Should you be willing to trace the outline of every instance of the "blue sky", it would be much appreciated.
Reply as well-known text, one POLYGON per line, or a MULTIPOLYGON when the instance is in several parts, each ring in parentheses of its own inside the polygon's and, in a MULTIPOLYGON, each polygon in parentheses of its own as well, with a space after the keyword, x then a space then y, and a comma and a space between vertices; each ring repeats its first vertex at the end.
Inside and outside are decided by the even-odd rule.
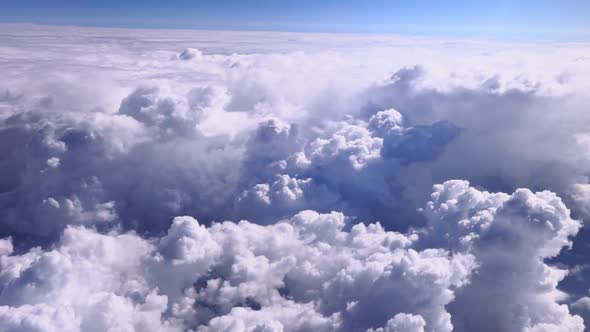
POLYGON ((2 0, 0 6, 0 22, 28 22, 52 24, 125 27, 180 28, 297 31, 398 33, 428 35, 486 36, 506 38, 590 39, 590 0, 499 0, 495 1, 437 0, 222 0, 209 1, 189 0, 101 0, 2 0))

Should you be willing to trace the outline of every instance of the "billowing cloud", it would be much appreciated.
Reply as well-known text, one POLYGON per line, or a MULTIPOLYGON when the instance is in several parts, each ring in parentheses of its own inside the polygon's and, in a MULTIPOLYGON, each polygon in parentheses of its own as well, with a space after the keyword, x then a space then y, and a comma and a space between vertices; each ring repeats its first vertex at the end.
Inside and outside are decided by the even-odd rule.
POLYGON ((450 181, 437 186, 425 209, 429 222, 424 232, 403 234, 384 230, 380 224, 352 224, 342 213, 321 214, 308 210, 266 227, 245 221, 216 223, 206 228, 191 217, 176 217, 166 235, 158 239, 145 239, 134 233, 100 233, 82 226, 69 226, 51 249, 34 248, 22 254, 14 253, 9 239, 2 242, 0 285, 0 323, 9 329, 21 326, 26 330, 91 330, 95 329, 180 330, 195 328, 200 331, 234 330, 239 331, 354 331, 372 329, 379 331, 443 331, 493 328, 499 330, 545 330, 582 331, 584 327, 581 317, 570 315, 566 305, 559 304, 563 295, 556 287, 567 271, 544 264, 543 258, 557 255, 579 229, 580 223, 573 220, 559 198, 548 192, 533 193, 524 189, 511 194, 492 194, 476 190, 463 181, 450 181), (475 305, 486 298, 486 307, 475 305))
POLYGON ((557 304, 567 296, 555 287, 566 276, 567 270, 547 265, 544 260, 559 254, 563 247, 571 246, 571 238, 582 225, 569 217, 569 211, 554 193, 546 192, 533 193, 526 189, 519 189, 511 196, 478 191, 472 188, 465 181, 450 181, 437 186, 425 211, 432 223, 425 239, 460 252, 466 251, 476 256, 479 266, 469 285, 459 292, 456 299, 449 307, 454 319, 456 330, 467 331, 475 329, 508 331, 513 330, 572 330, 581 329, 581 318, 569 316, 567 305, 557 304), (487 306, 479 305, 484 298, 487 306))
POLYGON ((45 28, 52 33, 39 36, 37 26, 5 25, 0 28, 0 68, 4 74, 0 92, 0 330, 19 331, 185 331, 583 331, 587 307, 587 230, 582 227, 589 216, 588 83, 589 64, 574 60, 583 57, 588 45, 505 44, 494 42, 456 41, 386 36, 333 36, 222 32, 144 31, 92 29, 45 28))

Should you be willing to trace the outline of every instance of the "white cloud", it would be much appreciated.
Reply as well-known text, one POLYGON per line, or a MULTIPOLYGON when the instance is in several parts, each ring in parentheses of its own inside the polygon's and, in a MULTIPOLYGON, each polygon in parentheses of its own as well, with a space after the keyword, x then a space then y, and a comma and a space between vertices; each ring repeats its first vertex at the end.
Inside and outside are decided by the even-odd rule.
POLYGON ((58 243, 46 251, 36 247, 23 254, 12 254, 11 239, 3 240, 3 255, 0 259, 0 325, 5 326, 26 326, 28 330, 88 330, 123 329, 140 331, 195 328, 199 330, 274 331, 354 331, 372 329, 379 331, 426 330, 439 331, 468 330, 482 326, 496 326, 500 330, 534 330, 546 328, 581 332, 584 326, 580 317, 570 315, 556 286, 566 272, 544 263, 543 258, 557 255, 577 231, 580 224, 572 219, 562 202, 552 193, 520 190, 511 195, 481 192, 460 181, 451 181, 436 187, 426 211, 430 221, 425 234, 386 232, 380 224, 350 224, 342 213, 319 214, 313 211, 303 211, 289 219, 263 227, 246 221, 215 223, 206 228, 191 217, 176 217, 165 236, 147 241, 134 233, 100 233, 83 227, 68 227, 58 243), (475 305, 486 298, 486 308, 475 305))
POLYGON ((585 311, 590 311, 590 297, 584 297, 577 300, 570 305, 572 308, 585 311))
POLYGON ((201 51, 195 48, 185 48, 178 56, 179 59, 184 60, 200 59, 203 55, 201 51))
POLYGON ((548 191, 533 193, 527 189, 519 189, 511 195, 482 192, 470 187, 466 181, 450 181, 436 187, 425 210, 430 219, 431 227, 425 241, 435 243, 458 252, 465 252, 474 255, 479 265, 469 285, 459 291, 455 300, 449 307, 454 319, 456 330, 467 331, 483 326, 500 331, 519 330, 553 330, 565 331, 583 329, 581 317, 570 315, 566 305, 559 305, 566 295, 555 287, 567 274, 567 270, 545 264, 544 259, 557 256, 564 247, 572 246, 570 237, 577 233, 582 224, 569 217, 569 211, 555 194, 548 191), (479 305, 485 300, 486 306, 479 305))
POLYGON ((377 332, 403 332, 401 331, 410 332, 423 332, 426 325, 425 321, 421 316, 417 316, 409 314, 400 313, 390 320, 389 320, 384 328, 380 328, 375 330, 377 332))
MULTIPOLYGON (((0 70, 0 230, 0 325, 0 329, 34 331, 152 330, 243 331, 473 331, 582 331, 583 321, 569 312, 567 295, 558 288, 566 276, 568 260, 560 255, 582 227, 554 192, 564 199, 576 218, 587 219, 590 159, 587 135, 588 63, 574 60, 586 53, 586 44, 519 44, 382 36, 111 30, 4 25, 0 27, 0 70)), ((585 306, 583 297, 569 306, 577 313, 585 306)), ((584 237, 577 238, 573 250, 584 250, 584 237)))

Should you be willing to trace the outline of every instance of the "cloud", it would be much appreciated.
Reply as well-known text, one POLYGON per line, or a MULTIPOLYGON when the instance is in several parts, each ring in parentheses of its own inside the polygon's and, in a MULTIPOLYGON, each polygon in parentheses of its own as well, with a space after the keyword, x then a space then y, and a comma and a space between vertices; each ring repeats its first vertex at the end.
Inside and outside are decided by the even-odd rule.
POLYGON ((158 239, 145 239, 134 233, 101 233, 81 226, 69 226, 55 245, 48 249, 34 248, 21 254, 12 253, 11 240, 3 240, 0 281, 0 324, 7 327, 21 326, 28 330, 61 330, 124 329, 148 331, 197 329, 203 331, 234 329, 240 331, 305 331, 310 329, 322 331, 353 331, 371 329, 378 331, 426 330, 443 331, 494 328, 501 330, 554 329, 583 331, 582 318, 569 314, 567 306, 559 304, 562 293, 555 288, 566 272, 545 264, 543 258, 557 255, 579 228, 561 201, 552 193, 520 190, 511 195, 480 192, 463 181, 450 181, 437 186, 425 210, 430 222, 424 233, 399 233, 384 230, 380 224, 353 224, 341 213, 322 214, 309 210, 267 226, 254 224, 247 221, 215 223, 207 227, 190 217, 176 217, 166 235, 158 239), (485 309, 474 304, 484 298, 487 304, 485 309))
POLYGON ((425 321, 422 317, 409 314, 400 313, 390 320, 389 320, 384 328, 379 328, 374 331, 381 332, 399 332, 403 331, 416 332, 423 332, 426 325, 425 321))
POLYGON ((202 56, 202 52, 199 50, 195 48, 185 48, 178 56, 179 59, 184 60, 200 59, 202 56))
POLYGON ((570 305, 571 308, 584 311, 589 311, 590 309, 590 298, 588 297, 584 297, 577 300, 570 305))
POLYGON ((586 270, 568 275, 568 267, 582 265, 587 256, 588 180, 588 64, 579 60, 586 45, 510 44, 387 36, 338 36, 221 32, 182 32, 82 29, 83 35, 68 28, 49 27, 50 35, 37 36, 40 27, 4 25, 0 34, 3 79, 0 83, 0 239, 0 329, 35 331, 119 330, 276 331, 503 331, 583 331, 581 313, 588 288, 586 270))
POLYGON ((114 235, 101 235, 89 229, 71 227, 66 229, 59 243, 54 248, 46 251, 36 248, 22 255, 2 256, 2 282, 0 298, 0 325, 3 329, 13 331, 94 331, 116 329, 151 331, 167 330, 166 323, 161 321, 160 317, 167 305, 167 297, 158 295, 156 289, 150 289, 140 273, 141 257, 149 252, 152 245, 132 234, 114 235))
POLYGON ((464 181, 450 181, 436 187, 425 210, 432 224, 425 242, 431 241, 460 252, 468 252, 475 256, 479 266, 468 286, 458 292, 455 301, 449 305, 456 331, 467 331, 475 329, 506 330, 571 330, 582 329, 582 319, 570 316, 566 305, 559 305, 560 301, 565 299, 565 295, 555 287, 567 275, 567 271, 554 266, 547 265, 544 260, 559 254, 562 248, 571 246, 571 239, 582 225, 569 217, 569 211, 555 193, 545 192, 533 193, 526 189, 519 189, 511 195, 483 192, 473 189, 464 181), (485 308, 476 305, 483 299, 487 302, 485 308))

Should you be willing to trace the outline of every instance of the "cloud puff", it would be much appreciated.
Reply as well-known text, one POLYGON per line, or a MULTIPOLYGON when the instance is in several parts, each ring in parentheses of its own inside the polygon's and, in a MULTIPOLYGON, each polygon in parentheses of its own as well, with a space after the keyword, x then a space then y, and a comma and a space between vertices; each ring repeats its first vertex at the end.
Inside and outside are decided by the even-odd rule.
POLYGON ((199 49, 193 48, 185 48, 178 56, 178 58, 182 60, 186 60, 199 59, 202 57, 202 53, 199 49))
POLYGON ((161 323, 161 313, 166 310, 167 300, 165 296, 157 295, 157 289, 148 289, 148 285, 139 273, 142 256, 150 252, 151 245, 133 234, 115 235, 100 235, 93 231, 83 228, 67 228, 55 249, 46 251, 36 248, 22 255, 2 256, 1 288, 0 301, 0 325, 4 330, 17 331, 94 331, 114 329, 154 331, 166 330, 166 323, 161 323))
POLYGON ((450 181, 436 187, 425 210, 431 222, 430 234, 425 238, 425 242, 433 241, 457 251, 472 253, 478 261, 478 271, 471 280, 470 284, 459 292, 454 302, 449 306, 456 330, 465 331, 483 328, 493 330, 571 330, 582 329, 582 319, 570 316, 566 306, 557 304, 566 296, 555 287, 566 275, 568 271, 545 264, 544 259, 558 255, 563 247, 571 246, 571 237, 577 233, 582 224, 569 217, 569 211, 557 196, 550 192, 533 193, 526 189, 520 189, 510 196, 505 194, 492 194, 472 189, 466 181, 450 181), (483 298, 486 302, 485 308, 477 305, 483 298))
POLYGON ((374 331, 379 332, 399 332, 403 331, 416 332, 423 332, 426 324, 423 318, 419 316, 415 316, 410 314, 405 314, 401 313, 396 315, 392 319, 388 321, 385 327, 374 330, 374 331))
POLYGON ((573 309, 576 309, 584 311, 589 311, 590 309, 590 298, 588 297, 584 297, 577 300, 570 305, 573 309))

